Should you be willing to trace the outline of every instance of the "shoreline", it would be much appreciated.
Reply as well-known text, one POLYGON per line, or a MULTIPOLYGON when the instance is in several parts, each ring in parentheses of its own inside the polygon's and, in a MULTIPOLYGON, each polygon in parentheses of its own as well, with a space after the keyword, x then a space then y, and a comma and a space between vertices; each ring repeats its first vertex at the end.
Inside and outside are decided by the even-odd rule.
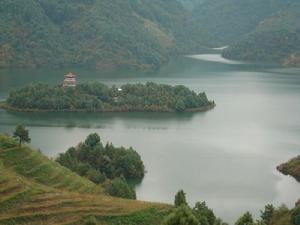
POLYGON ((151 109, 143 109, 145 110, 139 109, 134 109, 120 108, 116 108, 97 110, 78 110, 74 109, 66 110, 51 110, 31 109, 25 109, 13 107, 6 104, 6 102, 0 102, 0 109, 16 112, 41 113, 53 112, 53 113, 57 112, 57 113, 61 112, 65 112, 82 113, 82 112, 89 113, 96 113, 117 112, 127 113, 134 112, 147 112, 168 113, 183 113, 187 112, 191 113, 198 112, 203 112, 211 110, 215 108, 217 104, 213 103, 202 107, 197 108, 193 108, 187 109, 181 112, 177 112, 176 110, 170 109, 160 109, 162 110, 156 109, 157 110, 151 109))
POLYGON ((300 166, 300 155, 293 158, 288 161, 289 162, 283 163, 277 166, 277 170, 284 175, 292 177, 299 183, 300 183, 300 172, 299 174, 300 166))

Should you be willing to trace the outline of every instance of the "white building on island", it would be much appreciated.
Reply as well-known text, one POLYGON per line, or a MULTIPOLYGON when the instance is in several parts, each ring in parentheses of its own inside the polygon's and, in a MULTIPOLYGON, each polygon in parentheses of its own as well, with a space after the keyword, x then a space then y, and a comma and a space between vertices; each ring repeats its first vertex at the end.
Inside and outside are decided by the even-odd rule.
POLYGON ((71 73, 69 73, 64 76, 63 87, 76 87, 76 75, 70 72, 71 73))

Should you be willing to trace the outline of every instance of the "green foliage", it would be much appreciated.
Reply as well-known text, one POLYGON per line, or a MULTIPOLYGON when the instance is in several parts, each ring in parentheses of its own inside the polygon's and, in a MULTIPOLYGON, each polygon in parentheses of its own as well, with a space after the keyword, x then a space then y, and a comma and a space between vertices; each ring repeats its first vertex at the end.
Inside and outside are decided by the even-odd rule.
POLYGON ((205 202, 198 202, 195 205, 194 209, 193 207, 193 213, 200 223, 202 225, 214 225, 216 220, 216 218, 213 212, 213 210, 208 208, 205 202))
POLYGON ((122 147, 118 148, 115 147, 111 144, 102 145, 98 134, 94 133, 89 135, 86 139, 84 143, 80 143, 76 148, 72 147, 68 149, 66 153, 60 154, 56 161, 66 167, 80 175, 85 177, 97 184, 104 183, 107 177, 112 180, 106 187, 107 192, 111 195, 119 197, 134 199, 136 198, 134 189, 127 183, 126 179, 131 180, 141 180, 144 176, 145 170, 144 165, 139 154, 134 150, 132 148, 126 149, 122 147))
POLYGON ((97 225, 97 221, 95 217, 91 216, 87 218, 84 220, 84 225, 97 225))
POLYGON ((243 39, 224 51, 223 54, 224 57, 232 59, 236 59, 250 61, 257 61, 272 62, 284 64, 290 64, 289 59, 293 54, 297 57, 300 50, 299 46, 300 44, 300 31, 294 31, 283 29, 279 30, 270 30, 257 31, 248 35, 243 39))
POLYGON ((136 195, 134 189, 127 183, 125 178, 122 176, 118 178, 116 178, 106 187, 106 191, 112 196, 124 198, 129 199, 136 199, 136 195))
MULTIPOLYGON (((208 208, 205 202, 198 202, 196 203, 194 208, 192 209, 189 208, 186 198, 186 195, 183 190, 180 190, 175 196, 175 206, 178 208, 182 208, 178 211, 173 213, 173 214, 169 215, 170 224, 176 224, 176 221, 181 218, 177 218, 183 216, 180 212, 181 210, 186 211, 186 210, 190 211, 198 224, 203 225, 224 225, 226 224, 221 221, 223 220, 216 220, 216 218, 212 210, 208 208)), ((185 217, 184 219, 183 217, 181 222, 185 221, 185 217)))
POLYGON ((163 225, 200 225, 200 224, 197 219, 193 214, 191 210, 188 206, 184 205, 181 205, 181 206, 175 209, 173 213, 172 213, 166 217, 163 223, 163 225))
POLYGON ((160 211, 154 208, 149 208, 151 209, 140 211, 141 212, 136 212, 129 215, 120 216, 116 217, 117 216, 108 217, 105 222, 109 225, 148 225, 152 224, 155 225, 159 225, 163 219, 163 217, 167 214, 169 210, 160 211))
POLYGON ((0 66, 4 67, 17 66, 27 67, 42 66, 58 66, 81 65, 90 66, 105 69, 132 68, 137 69, 157 69, 172 55, 198 49, 202 46, 210 43, 209 35, 202 28, 199 24, 194 22, 191 15, 181 4, 176 1, 155 0, 151 1, 145 0, 79 0, 75 1, 65 0, 1 0, 0 13, 0 28, 1 32, 0 43, 0 66))
POLYGON ((215 221, 214 225, 228 225, 228 223, 223 222, 222 219, 218 218, 215 220, 215 221))
POLYGON ((96 133, 95 133, 88 135, 88 136, 85 141, 85 144, 90 147, 93 148, 100 143, 100 138, 98 134, 96 133))
POLYGON ((13 136, 19 140, 19 145, 21 145, 23 143, 30 143, 31 140, 29 136, 29 131, 22 125, 17 125, 17 126, 13 134, 13 136))
POLYGON ((294 225, 300 225, 300 208, 299 206, 295 208, 292 213, 292 221, 294 225))
POLYGON ((264 210, 262 211, 261 212, 261 218, 263 222, 267 225, 271 224, 270 223, 275 209, 273 205, 269 204, 267 205, 266 205, 264 210))
POLYGON ((242 36, 247 34, 253 31, 260 23, 262 21, 269 16, 272 15, 286 5, 286 0, 253 0, 249 1, 233 0, 208 0, 204 2, 200 2, 198 6, 195 7, 193 11, 195 20, 202 25, 211 33, 215 40, 219 42, 224 45, 229 45, 239 40, 242 36))
MULTIPOLYGON (((300 17, 299 11, 300 9, 300 1, 286 0, 285 1, 281 1, 282 5, 281 7, 272 9, 272 14, 266 17, 250 32, 246 35, 242 37, 234 44, 224 51, 223 55, 228 58, 235 59, 257 61, 264 61, 292 65, 292 64, 299 65, 300 63, 300 25, 295 21, 299 21, 300 17)), ((278 2, 273 0, 272 5, 274 2, 278 2)))
POLYGON ((106 177, 99 171, 92 168, 90 169, 86 172, 86 177, 93 182, 97 184, 99 184, 103 183, 106 179, 106 177))
MULTIPOLYGON (((118 91, 114 86, 110 88, 103 84, 95 82, 86 84, 79 84, 76 89, 71 89, 60 86, 56 86, 52 87, 45 84, 33 84, 19 90, 11 92, 7 100, 7 104, 14 109, 29 111, 38 110, 61 111, 183 111, 191 109, 197 109, 205 107, 211 107, 215 104, 208 100, 205 93, 201 93, 197 94, 186 87, 181 85, 173 87, 172 86, 152 83, 140 84, 127 84, 120 87, 122 91, 118 91)), ((96 135, 88 138, 87 142, 98 142, 96 135)))
POLYGON ((274 211, 270 225, 291 225, 291 213, 289 209, 286 206, 282 205, 274 211))
POLYGON ((180 190, 180 192, 179 190, 175 196, 175 199, 174 203, 176 207, 180 207, 182 205, 188 205, 186 199, 186 195, 183 190, 180 190))
POLYGON ((68 168, 82 176, 88 176, 94 177, 93 174, 97 177, 103 177, 104 173, 110 179, 116 178, 122 175, 127 179, 138 180, 142 179, 144 176, 144 166, 140 156, 136 151, 131 148, 127 149, 123 147, 117 148, 110 144, 103 146, 101 142, 96 143, 98 144, 92 147, 83 143, 79 144, 76 148, 72 147, 68 149, 66 153, 60 154, 56 161, 62 165, 68 168))
POLYGON ((250 212, 247 212, 239 218, 236 222, 235 225, 253 225, 254 223, 253 218, 250 212))

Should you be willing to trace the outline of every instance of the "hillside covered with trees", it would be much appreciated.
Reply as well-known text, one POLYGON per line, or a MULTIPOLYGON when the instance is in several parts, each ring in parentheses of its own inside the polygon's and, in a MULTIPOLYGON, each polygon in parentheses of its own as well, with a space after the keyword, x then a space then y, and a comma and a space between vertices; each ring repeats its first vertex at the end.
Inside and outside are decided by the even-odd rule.
POLYGON ((210 109, 214 107, 215 103, 209 100, 204 92, 198 94, 184 86, 174 86, 151 83, 141 84, 127 84, 123 85, 119 88, 114 87, 109 87, 101 83, 95 82, 80 84, 75 88, 65 88, 60 85, 56 86, 50 86, 46 84, 33 84, 16 91, 11 92, 3 107, 11 110, 30 111, 83 111, 92 112, 115 111, 125 112, 132 111, 172 112, 193 111, 201 111, 210 109))
POLYGON ((195 52, 204 46, 211 45, 211 39, 207 32, 197 23, 193 21, 191 13, 187 10, 176 0, 172 1, 158 0, 62 0, 2 0, 0 4, 0 67, 32 67, 45 66, 49 67, 58 66, 87 66, 102 69, 135 69, 150 70, 157 69, 168 61, 169 57, 179 54, 195 52))
POLYGON ((247 34, 251 32, 266 18, 279 10, 287 5, 287 0, 253 0, 249 1, 231 0, 205 0, 204 3, 200 0, 198 4, 193 10, 193 14, 196 21, 201 24, 213 35, 215 39, 219 41, 224 45, 230 45, 241 38, 242 36, 247 34))
POLYGON ((263 62, 276 63, 288 65, 300 65, 300 58, 299 54, 300 50, 300 30, 299 26, 300 14, 300 3, 296 0, 253 0, 249 1, 231 0, 207 0, 203 1, 199 1, 198 6, 193 7, 193 15, 195 20, 200 24, 213 36, 215 43, 219 43, 230 47, 224 51, 222 55, 226 58, 239 60, 263 62))
POLYGON ((291 0, 286 2, 287 6, 280 9, 278 12, 262 21, 256 29, 242 38, 227 49, 225 51, 223 55, 228 58, 255 61, 273 62, 288 65, 300 65, 300 25, 298 21, 300 21, 300 1, 291 0))

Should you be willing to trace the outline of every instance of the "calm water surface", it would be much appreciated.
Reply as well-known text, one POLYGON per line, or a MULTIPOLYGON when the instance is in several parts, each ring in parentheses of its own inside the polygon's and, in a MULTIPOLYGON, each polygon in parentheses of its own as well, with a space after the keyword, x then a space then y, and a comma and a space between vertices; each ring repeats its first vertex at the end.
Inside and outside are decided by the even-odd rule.
MULTIPOLYGON (((203 113, 188 114, 146 113, 105 113, 101 114, 79 113, 11 113, 0 110, 0 132, 11 132, 17 123, 24 123, 29 127, 33 146, 42 150, 47 155, 52 157, 83 140, 90 132, 98 132, 104 142, 110 141, 117 145, 132 146, 141 154, 147 169, 146 177, 137 188, 138 199, 173 203, 174 194, 180 189, 184 189, 191 204, 205 200, 218 216, 231 223, 242 213, 249 210, 257 216, 265 204, 272 203, 277 205, 284 203, 291 207, 300 196, 300 185, 292 178, 283 176, 275 170, 275 166, 300 153, 300 69, 292 68, 282 68, 274 66, 246 64, 224 60, 217 55, 208 54, 187 58, 178 58, 160 72, 151 74, 127 73, 109 74, 83 69, 71 69, 79 75, 79 82, 97 80, 110 85, 151 81, 169 84, 183 84, 197 91, 206 91, 209 98, 216 100, 217 106, 214 110, 203 113)), ((5 99, 9 91, 32 82, 46 82, 52 84, 61 83, 64 74, 70 68, 62 70, 0 70, 0 99, 5 99)))

